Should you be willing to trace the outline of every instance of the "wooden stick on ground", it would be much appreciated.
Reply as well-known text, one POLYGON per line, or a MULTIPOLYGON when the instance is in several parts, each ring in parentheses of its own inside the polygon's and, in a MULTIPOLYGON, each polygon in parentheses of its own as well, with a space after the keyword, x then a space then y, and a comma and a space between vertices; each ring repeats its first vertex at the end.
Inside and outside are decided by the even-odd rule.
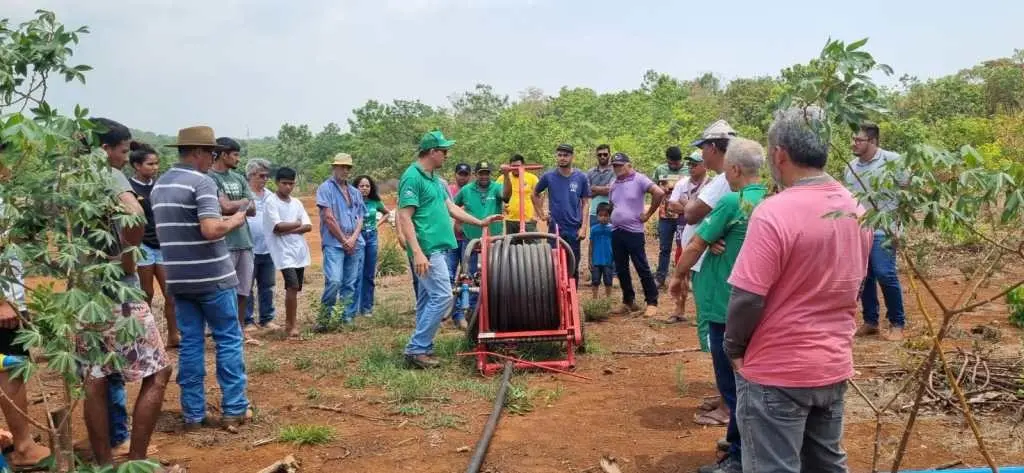
POLYGON ((332 407, 323 405, 317 405, 315 406, 310 406, 310 408, 314 409, 334 412, 363 418, 370 420, 387 422, 391 422, 394 420, 385 418, 377 417, 359 413, 350 411, 336 407, 332 407))
POLYGON ((678 349, 662 351, 612 351, 612 355, 637 356, 663 356, 673 354, 695 352, 699 352, 701 348, 687 348, 685 349, 678 349))

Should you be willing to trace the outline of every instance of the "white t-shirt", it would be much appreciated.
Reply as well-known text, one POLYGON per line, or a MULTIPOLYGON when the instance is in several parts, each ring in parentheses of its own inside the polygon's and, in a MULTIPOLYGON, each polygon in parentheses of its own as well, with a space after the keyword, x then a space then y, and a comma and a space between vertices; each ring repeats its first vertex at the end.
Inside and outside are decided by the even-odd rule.
MULTIPOLYGON (((681 202, 685 205, 691 198, 695 198, 694 190, 707 183, 707 177, 701 182, 695 183, 689 178, 684 178, 675 185, 668 202, 681 202)), ((689 242, 696 230, 697 225, 692 225, 686 224, 680 230, 679 244, 684 247, 689 242)))
POLYGON ((276 234, 273 230, 278 223, 300 221, 304 225, 311 225, 311 221, 300 200, 291 196, 287 202, 282 201, 276 193, 270 193, 264 202, 263 227, 266 237, 266 243, 269 250, 274 264, 277 269, 295 268, 303 268, 310 265, 310 252, 307 244, 302 234, 276 234))
MULTIPOLYGON (((732 191, 724 173, 721 173, 714 177, 699 193, 698 199, 705 203, 713 210, 722 197, 732 191)), ((699 273, 704 257, 708 254, 706 249, 691 270, 699 273)), ((693 233, 690 234, 691 239, 697 228, 700 224, 694 225, 693 233)), ((707 242, 711 244, 715 242, 707 242)))

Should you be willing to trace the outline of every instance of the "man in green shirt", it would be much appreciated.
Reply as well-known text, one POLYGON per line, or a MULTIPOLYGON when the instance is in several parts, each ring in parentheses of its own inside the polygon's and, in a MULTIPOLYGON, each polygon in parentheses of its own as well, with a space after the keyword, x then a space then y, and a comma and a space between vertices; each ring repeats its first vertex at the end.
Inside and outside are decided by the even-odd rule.
MULTIPOLYGON (((474 185, 465 185, 454 198, 454 204, 462 207, 471 215, 480 219, 503 212, 503 185, 491 180, 491 166, 486 160, 476 163, 475 170, 476 181, 474 185)), ((483 227, 465 224, 463 231, 467 240, 481 238, 483 234, 483 227)), ((501 235, 504 229, 503 223, 499 221, 488 226, 490 236, 501 235)), ((470 259, 468 273, 473 274, 478 271, 478 253, 473 253, 470 259)), ((471 293, 469 299, 469 307, 476 307, 477 295, 471 293)), ((460 327, 467 326, 466 321, 460 319, 457 323, 460 327)))
POLYGON ((433 340, 444 316, 448 313, 453 300, 452 284, 449 278, 447 253, 456 246, 452 217, 463 223, 480 227, 501 219, 501 214, 493 215, 481 220, 471 215, 454 203, 449 196, 447 187, 438 174, 446 159, 448 150, 456 141, 446 139, 439 130, 424 134, 420 142, 417 160, 402 175, 399 183, 397 224, 407 247, 418 283, 416 298, 416 327, 404 351, 406 359, 411 366, 421 369, 439 367, 439 360, 435 357, 433 340))
POLYGON ((701 224, 680 258, 669 291, 675 297, 679 297, 683 288, 683 278, 706 250, 711 242, 724 241, 725 249, 721 254, 707 253, 699 272, 692 275, 701 346, 711 352, 718 389, 730 411, 726 440, 730 443, 729 454, 721 462, 703 467, 697 471, 704 473, 728 473, 741 471, 740 438, 735 416, 736 400, 735 378, 729 358, 723 347, 728 304, 732 289, 727 282, 745 239, 748 221, 753 210, 765 197, 766 187, 760 183, 760 170, 764 162, 764 150, 756 141, 740 138, 732 138, 725 155, 725 175, 732 192, 724 196, 701 224))
MULTIPOLYGON (((240 158, 240 144, 232 138, 222 137, 216 140, 217 144, 225 149, 215 156, 215 160, 208 174, 218 186, 218 196, 223 215, 232 215, 238 212, 245 212, 247 216, 255 216, 256 206, 251 204, 254 197, 246 179, 240 174, 233 170, 237 168, 240 158)), ((245 326, 246 302, 252 286, 254 267, 253 240, 247 223, 227 234, 224 238, 239 282, 236 291, 239 322, 246 339, 246 343, 260 345, 258 341, 251 337, 250 332, 245 326)))

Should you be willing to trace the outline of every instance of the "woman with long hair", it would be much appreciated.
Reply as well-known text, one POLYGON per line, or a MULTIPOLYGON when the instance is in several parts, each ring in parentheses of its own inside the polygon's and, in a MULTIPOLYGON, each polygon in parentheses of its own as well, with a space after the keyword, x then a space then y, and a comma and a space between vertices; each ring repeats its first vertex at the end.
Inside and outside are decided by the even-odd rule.
POLYGON ((129 161, 134 170, 134 175, 129 181, 144 211, 146 221, 143 240, 140 246, 143 257, 137 264, 141 287, 146 294, 147 302, 151 307, 155 290, 153 282, 155 276, 164 298, 164 314, 167 324, 167 334, 166 344, 167 348, 177 348, 180 344, 180 335, 177 328, 173 298, 167 293, 165 272, 150 199, 150 195, 155 184, 160 164, 160 158, 155 149, 148 144, 132 141, 130 145, 129 161))
POLYGON ((363 265, 356 293, 358 298, 357 313, 363 315, 370 316, 373 308, 378 250, 378 227, 386 222, 390 212, 381 201, 375 181, 369 175, 360 175, 353 182, 355 186, 362 194, 366 209, 363 226, 362 235, 365 241, 363 265), (378 221, 378 213, 382 214, 383 218, 378 221))

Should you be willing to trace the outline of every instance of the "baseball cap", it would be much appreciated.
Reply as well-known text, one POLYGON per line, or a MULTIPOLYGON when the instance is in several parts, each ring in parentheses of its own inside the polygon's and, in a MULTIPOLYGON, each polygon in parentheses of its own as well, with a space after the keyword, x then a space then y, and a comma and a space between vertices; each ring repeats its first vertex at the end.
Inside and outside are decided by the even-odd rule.
POLYGON ((685 159, 688 161, 701 163, 703 160, 702 153, 699 151, 695 151, 685 159))
POLYGON ((490 164, 486 161, 481 161, 476 164, 475 169, 476 172, 482 171, 486 171, 490 172, 491 168, 490 164))
POLYGON ((718 120, 706 128, 702 133, 701 138, 691 143, 692 146, 699 147, 703 145, 705 141, 716 139, 728 139, 737 135, 737 133, 726 120, 718 120))
POLYGON ((624 153, 619 152, 614 154, 611 160, 611 165, 631 163, 631 161, 629 156, 624 153))
POLYGON ((563 143, 564 144, 559 144, 556 148, 556 152, 560 151, 574 154, 574 150, 573 146, 569 144, 563 143))
POLYGON ((455 168, 455 172, 456 174, 463 173, 471 173, 472 171, 470 165, 466 163, 458 163, 455 168))
POLYGON ((446 139, 441 131, 437 130, 438 131, 432 131, 424 134, 420 140, 419 149, 420 152, 426 151, 432 149, 448 149, 456 143, 455 141, 446 139))

